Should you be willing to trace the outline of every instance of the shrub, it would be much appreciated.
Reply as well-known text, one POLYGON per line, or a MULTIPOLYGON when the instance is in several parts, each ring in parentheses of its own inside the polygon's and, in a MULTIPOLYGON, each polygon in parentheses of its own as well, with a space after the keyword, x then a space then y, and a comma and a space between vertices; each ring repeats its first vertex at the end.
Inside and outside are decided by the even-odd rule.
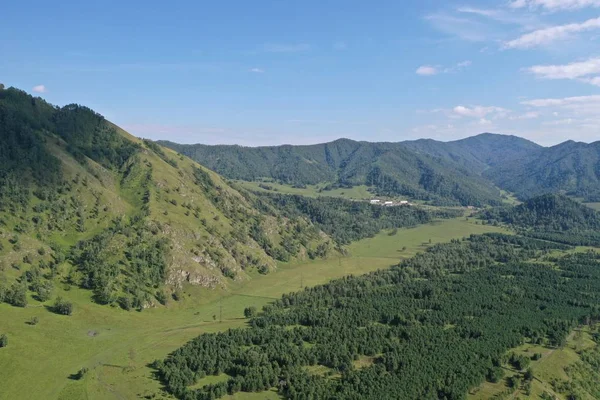
POLYGON ((244 316, 247 318, 251 318, 255 316, 257 312, 257 311, 256 307, 252 306, 244 309, 244 316))
POLYGON ((58 297, 55 302, 54 306, 52 308, 53 311, 58 314, 65 315, 71 315, 73 310, 73 305, 72 303, 65 300, 60 297, 58 297))

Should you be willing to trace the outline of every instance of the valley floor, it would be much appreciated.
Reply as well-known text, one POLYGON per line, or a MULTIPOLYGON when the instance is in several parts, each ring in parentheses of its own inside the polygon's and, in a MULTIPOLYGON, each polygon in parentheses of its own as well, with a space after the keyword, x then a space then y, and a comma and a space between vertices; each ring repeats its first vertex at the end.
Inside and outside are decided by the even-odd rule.
MULTIPOLYGON (((160 383, 152 377, 152 369, 147 365, 156 359, 162 358, 189 340, 203 333, 220 331, 245 325, 244 308, 251 306, 261 307, 285 293, 298 290, 303 286, 313 286, 350 274, 361 274, 396 264, 400 259, 412 256, 430 245, 473 234, 502 231, 501 228, 479 224, 462 218, 440 221, 410 229, 399 229, 397 233, 383 232, 373 238, 358 241, 349 246, 350 256, 292 264, 282 264, 274 273, 237 284, 231 284, 229 291, 207 291, 194 287, 186 288, 186 298, 179 302, 171 302, 168 307, 135 312, 95 304, 91 300, 91 292, 75 288, 59 293, 75 304, 75 312, 69 317, 50 313, 41 303, 29 298, 29 307, 22 309, 0 303, 0 330, 9 336, 9 346, 0 351, 0 369, 2 376, 0 399, 129 399, 155 395, 155 398, 169 398, 160 388, 160 383), (89 373, 81 380, 70 379, 83 367, 89 368, 89 373), (27 324, 34 317, 40 318, 37 325, 27 324)), ((233 397, 239 399, 278 398, 275 392, 256 394, 241 393, 233 397)))

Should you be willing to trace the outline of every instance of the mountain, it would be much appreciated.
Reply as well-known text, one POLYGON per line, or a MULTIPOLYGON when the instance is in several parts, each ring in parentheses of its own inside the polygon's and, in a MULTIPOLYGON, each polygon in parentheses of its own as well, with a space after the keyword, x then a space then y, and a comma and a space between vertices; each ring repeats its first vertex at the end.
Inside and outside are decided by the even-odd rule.
POLYGON ((534 154, 544 147, 517 136, 488 133, 483 133, 478 135, 455 141, 443 142, 430 139, 422 139, 401 143, 412 150, 453 161, 473 171, 482 172, 488 168, 493 167, 534 154))
POLYGON ((276 260, 302 259, 315 254, 326 255, 333 247, 333 241, 302 215, 287 218, 272 207, 256 208, 262 201, 249 193, 233 189, 217 174, 174 152, 149 141, 143 141, 131 136, 88 108, 76 104, 58 108, 16 89, 0 89, 0 301, 17 302, 15 293, 24 293, 23 286, 40 295, 56 277, 94 291, 95 301, 102 303, 118 303, 124 308, 140 308, 164 302, 171 294, 176 298, 183 285, 226 286, 231 281, 247 280, 254 271, 265 273, 276 267, 276 260))
POLYGON ((524 199, 544 193, 557 192, 584 198, 589 201, 600 201, 600 141, 589 144, 572 141, 568 141, 555 146, 541 149, 513 162, 501 164, 485 172, 484 175, 499 186, 515 193, 520 197, 524 199))
POLYGON ((412 226, 439 218, 457 217, 456 211, 430 211, 416 207, 383 207, 341 199, 305 199, 301 197, 280 198, 253 194, 241 188, 230 186, 222 177, 191 160, 151 141, 137 139, 86 107, 73 104, 58 108, 14 88, 0 89, 0 300, 23 307, 28 290, 45 302, 54 282, 60 281, 92 290, 96 303, 117 304, 126 309, 139 309, 165 303, 169 297, 179 300, 183 289, 190 285, 212 288, 223 287, 273 270, 279 262, 326 257, 344 252, 343 246, 351 241, 374 235, 383 229, 412 226))
POLYGON ((512 226, 522 233, 532 237, 574 245, 600 246, 600 214, 579 202, 565 196, 557 194, 547 194, 531 198, 516 206, 483 210, 479 217, 493 223, 501 222, 512 226))
POLYGON ((371 143, 340 139, 330 143, 302 146, 286 145, 282 146, 258 147, 191 145, 184 145, 163 141, 159 143, 195 160, 231 179, 254 180, 268 178, 289 184, 302 185, 326 182, 344 186, 364 184, 375 187, 379 194, 404 195, 415 199, 428 200, 438 204, 455 204, 470 205, 497 204, 500 198, 498 190, 488 181, 479 175, 482 171, 504 160, 512 160, 538 150, 540 146, 526 140, 512 136, 485 134, 455 142, 442 142, 431 140, 422 140, 394 143, 371 143))

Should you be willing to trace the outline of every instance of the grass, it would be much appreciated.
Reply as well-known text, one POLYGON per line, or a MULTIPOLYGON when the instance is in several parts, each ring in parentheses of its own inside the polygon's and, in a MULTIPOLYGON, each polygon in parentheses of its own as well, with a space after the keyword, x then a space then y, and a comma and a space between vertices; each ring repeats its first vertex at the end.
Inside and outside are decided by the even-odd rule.
MULTIPOLYGON (((462 218, 437 222, 410 229, 401 229, 392 237, 385 231, 375 237, 357 242, 349 246, 351 256, 289 264, 280 264, 277 270, 265 276, 257 275, 253 279, 232 283, 228 289, 208 290, 195 286, 186 288, 184 300, 177 302, 171 302, 168 307, 159 307, 138 312, 127 312, 120 309, 95 304, 91 300, 91 292, 77 288, 66 291, 57 288, 56 293, 73 302, 75 306, 74 314, 69 317, 52 314, 39 302, 29 298, 29 307, 22 309, 0 303, 0 332, 9 335, 9 346, 0 350, 0 369, 3 373, 0 394, 0 399, 26 398, 31 399, 129 399, 155 394, 160 398, 170 398, 160 390, 160 383, 153 378, 149 363, 166 355, 199 334, 246 326, 243 311, 245 307, 254 306, 259 308, 287 292, 298 290, 303 286, 317 285, 348 274, 361 274, 396 264, 402 258, 410 256, 432 244, 477 233, 502 230, 491 226, 478 225, 462 218), (84 366, 91 371, 80 381, 68 378, 84 366), (36 315, 40 322, 34 326, 25 323, 36 315)), ((262 399, 277 398, 276 392, 241 393, 229 399, 262 399)))

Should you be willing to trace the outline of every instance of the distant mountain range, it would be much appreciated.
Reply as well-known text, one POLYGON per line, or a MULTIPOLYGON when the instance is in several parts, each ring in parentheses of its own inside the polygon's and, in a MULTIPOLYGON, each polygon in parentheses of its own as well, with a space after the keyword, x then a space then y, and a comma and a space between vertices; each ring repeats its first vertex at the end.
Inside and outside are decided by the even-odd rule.
POLYGON ((560 192, 593 201, 600 198, 600 142, 588 144, 569 141, 549 148, 543 147, 520 137, 488 133, 456 141, 444 142, 428 139, 390 143, 374 143, 341 139, 329 143, 299 146, 288 145, 264 147, 245 147, 234 145, 185 145, 164 141, 159 143, 189 157, 228 178, 252 181, 266 178, 291 185, 304 185, 328 182, 335 185, 348 186, 365 184, 374 187, 379 194, 404 195, 415 199, 428 200, 435 204, 454 204, 471 205, 494 204, 500 201, 499 188, 513 192, 522 199, 549 192, 560 192))
POLYGON ((498 203, 500 199, 500 193, 489 180, 482 178, 481 172, 503 160, 518 158, 538 150, 540 146, 520 138, 488 134, 459 141, 445 143, 432 140, 423 140, 395 143, 372 143, 341 139, 328 143, 304 146, 241 147, 233 146, 182 145, 163 141, 158 143, 186 155, 230 179, 255 180, 266 178, 293 185, 302 185, 326 182, 343 186, 364 185, 374 186, 380 194, 405 195, 415 199, 432 201, 436 204, 468 204, 477 205, 498 203))

